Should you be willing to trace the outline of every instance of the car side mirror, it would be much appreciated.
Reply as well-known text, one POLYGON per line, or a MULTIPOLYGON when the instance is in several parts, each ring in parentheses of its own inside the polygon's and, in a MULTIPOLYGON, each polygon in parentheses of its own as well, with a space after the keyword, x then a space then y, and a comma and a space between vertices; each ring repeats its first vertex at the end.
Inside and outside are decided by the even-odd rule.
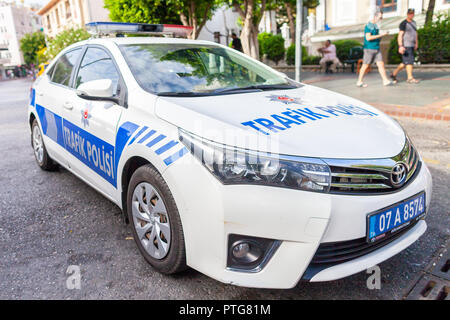
POLYGON ((113 85, 112 80, 108 79, 101 79, 99 80, 95 80, 86 82, 79 85, 76 92, 79 97, 83 99, 89 100, 100 101, 109 101, 113 102, 117 104, 120 103, 118 97, 115 97, 113 91, 113 85))

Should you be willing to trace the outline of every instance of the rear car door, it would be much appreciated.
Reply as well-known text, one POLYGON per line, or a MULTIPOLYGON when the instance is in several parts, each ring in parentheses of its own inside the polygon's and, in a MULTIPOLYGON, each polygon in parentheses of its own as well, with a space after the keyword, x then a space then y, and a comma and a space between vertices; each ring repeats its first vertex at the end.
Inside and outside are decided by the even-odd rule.
POLYGON ((106 48, 96 45, 90 45, 86 47, 73 80, 73 88, 76 89, 80 85, 89 81, 104 79, 109 79, 113 81, 114 95, 119 98, 119 104, 107 101, 94 101, 81 98, 75 92, 69 96, 67 102, 68 106, 65 110, 63 128, 68 156, 69 165, 72 169, 76 173, 105 194, 112 197, 115 193, 117 179, 114 158, 114 149, 118 122, 125 107, 126 89, 118 68, 111 54, 106 48))
POLYGON ((34 86, 35 94, 35 104, 36 112, 40 122, 44 140, 47 150, 51 158, 66 166, 67 154, 65 150, 64 139, 62 128, 62 120, 67 96, 71 95, 75 91, 70 86, 74 70, 83 49, 79 47, 68 51, 59 57, 56 62, 46 74, 38 78, 34 86))

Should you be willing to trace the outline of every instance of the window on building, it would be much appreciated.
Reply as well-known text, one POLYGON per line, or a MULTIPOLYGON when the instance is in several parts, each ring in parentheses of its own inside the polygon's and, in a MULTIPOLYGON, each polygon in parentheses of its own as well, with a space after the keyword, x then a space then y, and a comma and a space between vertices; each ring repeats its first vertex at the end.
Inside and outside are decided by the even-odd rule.
POLYGON ((111 79, 113 83, 113 92, 117 94, 117 87, 119 79, 119 74, 116 68, 114 63, 109 55, 103 50, 99 48, 91 47, 86 52, 81 63, 80 68, 78 74, 76 78, 76 82, 75 87, 77 87, 81 84, 90 81, 102 79, 111 79))
POLYGON ((71 13, 70 2, 67 0, 65 2, 65 9, 66 15, 66 19, 69 19, 71 17, 71 13))
POLYGON ((65 54, 59 58, 54 68, 52 78, 52 82, 68 86, 73 68, 78 59, 79 55, 81 52, 81 48, 75 49, 65 54))
POLYGON ((397 0, 377 0, 377 6, 381 8, 384 13, 392 12, 397 11, 397 0))

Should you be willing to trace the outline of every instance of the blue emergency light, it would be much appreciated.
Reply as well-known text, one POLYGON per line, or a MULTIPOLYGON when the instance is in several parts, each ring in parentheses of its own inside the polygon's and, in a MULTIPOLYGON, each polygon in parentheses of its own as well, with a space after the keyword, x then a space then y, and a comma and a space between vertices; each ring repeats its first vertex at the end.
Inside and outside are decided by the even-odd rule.
POLYGON ((191 33, 193 28, 188 26, 164 24, 129 23, 117 22, 91 22, 86 24, 86 28, 88 32, 94 36, 101 36, 114 35, 118 36, 126 34, 141 34, 170 36, 187 37, 191 33))

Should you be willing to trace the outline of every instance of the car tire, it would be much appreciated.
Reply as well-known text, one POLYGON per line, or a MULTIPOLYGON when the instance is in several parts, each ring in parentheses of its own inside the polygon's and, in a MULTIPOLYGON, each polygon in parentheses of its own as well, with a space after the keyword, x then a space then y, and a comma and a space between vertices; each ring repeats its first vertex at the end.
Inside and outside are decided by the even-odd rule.
POLYGON ((42 170, 49 171, 54 171, 58 169, 58 165, 50 158, 46 149, 43 139, 42 132, 36 119, 34 119, 31 129, 31 142, 33 149, 36 161, 38 165, 42 170))
POLYGON ((139 250, 147 262, 151 265, 158 271, 164 274, 171 274, 183 271, 187 268, 183 228, 176 204, 168 186, 158 171, 152 165, 148 164, 137 169, 132 176, 129 183, 127 195, 127 211, 134 238, 139 250))

